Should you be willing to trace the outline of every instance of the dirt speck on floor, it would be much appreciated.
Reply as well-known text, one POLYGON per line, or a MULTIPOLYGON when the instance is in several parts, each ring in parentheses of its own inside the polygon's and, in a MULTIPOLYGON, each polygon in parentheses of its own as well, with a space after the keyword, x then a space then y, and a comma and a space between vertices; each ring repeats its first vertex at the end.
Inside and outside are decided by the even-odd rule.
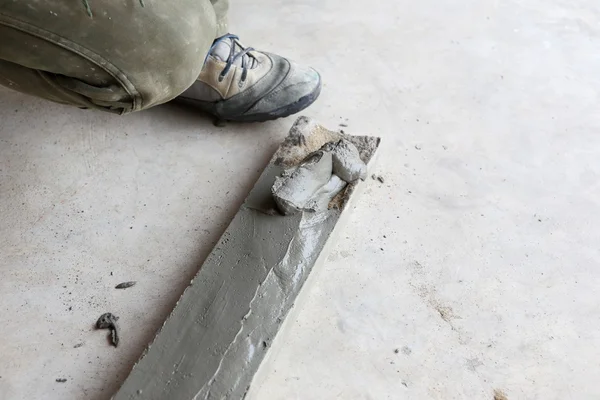
POLYGON ((444 306, 439 304, 434 304, 434 307, 444 321, 449 322, 453 319, 458 318, 454 313, 452 308, 448 306, 444 306))
POLYGON ((494 391, 494 395, 493 400, 508 400, 508 398, 507 396, 503 391, 499 389, 495 389, 494 391))
POLYGON ((68 380, 64 378, 57 378, 55 381, 59 383, 64 383, 68 380))
POLYGON ((476 372, 478 367, 484 364, 477 358, 466 359, 466 365, 469 370, 473 372, 476 372))
POLYGON ((372 174, 371 177, 373 180, 376 180, 380 182, 380 183, 384 183, 384 178, 380 175, 372 174))
POLYGON ((125 289, 134 286, 136 283, 136 281, 127 281, 129 282, 124 282, 119 284, 114 287, 117 289, 125 289))

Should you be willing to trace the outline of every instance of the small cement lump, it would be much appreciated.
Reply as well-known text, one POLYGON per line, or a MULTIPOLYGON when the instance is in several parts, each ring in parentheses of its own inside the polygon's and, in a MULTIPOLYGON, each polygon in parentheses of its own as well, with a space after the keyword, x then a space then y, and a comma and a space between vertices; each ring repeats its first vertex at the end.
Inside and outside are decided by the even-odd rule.
POLYGON ((366 165, 361 159, 357 148, 351 143, 343 138, 337 141, 327 143, 317 151, 308 156, 292 171, 286 171, 281 177, 277 177, 272 188, 272 193, 279 210, 285 215, 293 214, 302 211, 315 211, 325 209, 331 200, 344 189, 348 183, 352 183, 360 179, 365 179, 367 169, 366 165))
POLYGON ((352 183, 359 179, 365 180, 367 173, 367 168, 364 162, 361 160, 358 149, 346 139, 342 139, 335 143, 329 143, 323 146, 322 150, 331 151, 333 155, 333 173, 338 176, 347 183, 352 183))
POLYGON ((115 348, 117 347, 119 342, 119 337, 118 335, 116 321, 120 318, 110 313, 105 313, 100 316, 96 323, 96 329, 109 329, 111 336, 111 342, 115 348))
POLYGON ((280 178, 276 178, 275 182, 272 188, 272 192, 277 205, 281 212, 285 214, 292 214, 302 210, 311 211, 315 211, 318 206, 320 198, 324 197, 327 193, 331 193, 331 197, 335 196, 346 184, 338 178, 333 180, 332 173, 332 168, 333 160, 332 153, 320 150, 308 156, 293 172, 285 174, 280 178))

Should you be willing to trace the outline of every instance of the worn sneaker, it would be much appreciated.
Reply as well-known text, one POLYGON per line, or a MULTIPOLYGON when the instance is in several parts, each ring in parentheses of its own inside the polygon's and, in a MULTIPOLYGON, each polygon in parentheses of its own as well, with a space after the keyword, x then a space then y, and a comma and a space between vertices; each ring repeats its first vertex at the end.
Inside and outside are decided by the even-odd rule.
POLYGON ((177 99, 194 105, 207 112, 214 115, 220 120, 250 122, 265 121, 285 117, 303 110, 314 102, 320 94, 321 86, 321 76, 312 68, 299 65, 283 57, 268 53, 256 51, 252 48, 243 46, 235 35, 227 34, 215 40, 206 58, 204 66, 198 78, 190 88, 180 95, 177 99))

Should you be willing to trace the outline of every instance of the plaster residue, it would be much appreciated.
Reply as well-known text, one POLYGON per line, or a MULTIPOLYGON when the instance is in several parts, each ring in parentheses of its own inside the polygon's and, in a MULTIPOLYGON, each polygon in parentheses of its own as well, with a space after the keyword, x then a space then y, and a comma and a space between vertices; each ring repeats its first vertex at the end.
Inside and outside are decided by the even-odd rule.
POLYGON ((343 138, 336 142, 330 142, 323 146, 323 150, 332 152, 333 166, 333 174, 337 175, 343 180, 348 183, 352 183, 360 179, 364 180, 366 178, 367 168, 366 164, 361 159, 358 150, 354 144, 344 138, 343 138))
POLYGON ((338 140, 343 136, 340 132, 331 131, 326 129, 310 118, 302 116, 298 118, 284 141, 275 154, 274 159, 274 164, 287 168, 296 166, 310 154, 318 150, 327 143, 338 140))
POLYGON ((353 190, 346 186, 353 185, 359 179, 365 179, 367 169, 366 162, 378 144, 378 139, 348 136, 337 132, 330 131, 316 124, 308 118, 300 117, 289 136, 274 157, 274 163, 287 169, 275 181, 271 191, 280 213, 289 214, 304 211, 315 211, 330 208, 342 208, 346 198, 353 190))
POLYGON ((329 202, 346 184, 338 177, 332 174, 333 157, 331 152, 321 151, 317 151, 309 156, 296 168, 292 171, 287 171, 283 173, 281 177, 277 177, 272 187, 272 191, 274 199, 280 211, 284 214, 292 214, 299 211, 314 211, 318 209, 326 208, 329 202))
POLYGON ((327 143, 318 151, 311 154, 294 169, 286 171, 280 176, 276 178, 272 188, 272 194, 279 210, 285 215, 303 211, 315 211, 327 209, 331 201, 335 197, 347 186, 366 176, 366 166, 358 155, 358 150, 348 141, 341 139, 339 141, 327 143))
POLYGON ((340 132, 332 131, 320 125, 310 118, 305 116, 300 116, 297 120, 288 135, 274 155, 272 162, 276 165, 286 168, 294 167, 301 163, 308 155, 320 149, 326 144, 332 142, 336 142, 343 138, 353 144, 358 149, 360 159, 367 164, 371 158, 379 144, 381 138, 369 136, 360 136, 346 135, 340 132))

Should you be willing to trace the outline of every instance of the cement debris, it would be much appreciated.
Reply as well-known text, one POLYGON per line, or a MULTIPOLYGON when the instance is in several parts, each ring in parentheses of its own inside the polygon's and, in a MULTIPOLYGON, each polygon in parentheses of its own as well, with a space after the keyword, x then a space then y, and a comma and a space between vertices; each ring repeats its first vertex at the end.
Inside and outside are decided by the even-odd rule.
POLYGON ((111 344, 115 347, 117 347, 119 343, 118 329, 116 323, 119 318, 111 313, 103 313, 99 318, 96 323, 96 329, 110 329, 110 336, 111 344))

